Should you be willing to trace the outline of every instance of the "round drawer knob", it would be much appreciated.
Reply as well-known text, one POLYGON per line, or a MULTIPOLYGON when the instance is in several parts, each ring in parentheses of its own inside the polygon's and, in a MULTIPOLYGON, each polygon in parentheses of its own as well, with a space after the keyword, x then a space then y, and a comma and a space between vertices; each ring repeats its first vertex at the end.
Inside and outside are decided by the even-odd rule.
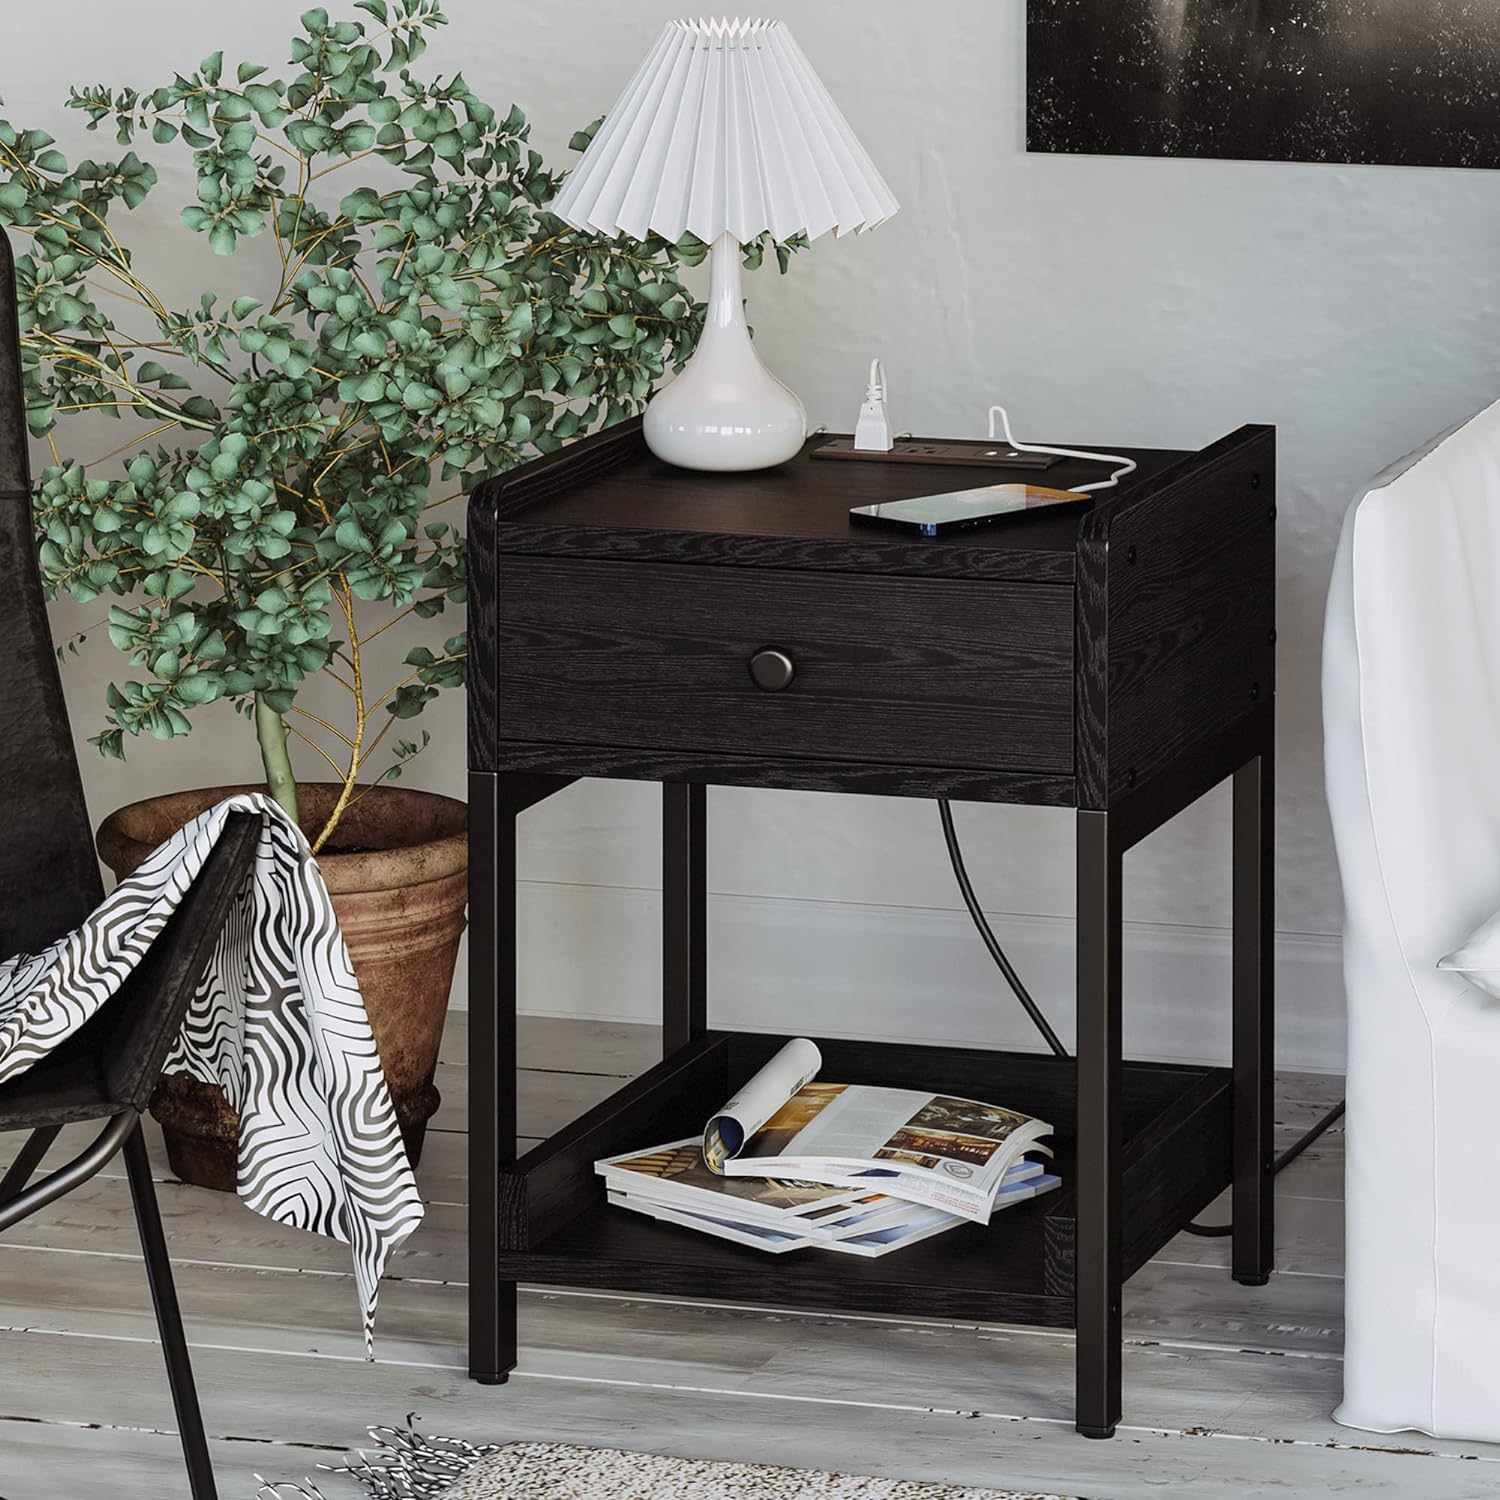
POLYGON ((750 674, 757 687, 768 692, 781 692, 791 685, 795 676, 795 664, 786 652, 773 648, 766 648, 756 653, 751 659, 749 665, 750 674))

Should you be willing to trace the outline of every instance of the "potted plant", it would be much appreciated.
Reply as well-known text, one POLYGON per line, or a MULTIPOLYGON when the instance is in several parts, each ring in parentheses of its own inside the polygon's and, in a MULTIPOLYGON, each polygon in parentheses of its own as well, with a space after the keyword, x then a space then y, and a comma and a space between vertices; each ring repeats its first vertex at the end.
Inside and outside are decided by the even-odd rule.
MULTIPOLYGON (((321 7, 303 14, 285 79, 249 63, 227 76, 221 53, 157 89, 75 88, 66 103, 114 129, 124 155, 71 165, 46 133, 0 122, 0 222, 29 239, 16 258, 28 425, 51 451, 34 493, 42 570, 53 593, 110 603, 101 625, 135 670, 109 687, 99 750, 122 758, 128 738, 182 736, 209 706, 226 701, 249 721, 270 793, 306 830, 335 899, 413 1159, 437 1099, 432 1083, 467 889, 464 805, 390 784, 427 742, 400 733, 441 690, 464 683, 466 636, 453 628, 410 650, 396 681, 372 680, 369 643, 403 622, 433 620, 464 601, 465 558, 456 505, 477 480, 638 410, 668 366, 687 357, 702 314, 677 277, 704 247, 625 243, 574 232, 546 211, 561 181, 530 147, 523 113, 491 109, 462 80, 421 77, 412 69, 442 16, 435 0, 356 0, 364 19, 331 20, 321 7), (187 301, 149 284, 123 239, 117 210, 138 210, 158 184, 155 168, 132 147, 145 141, 190 153, 197 192, 180 221, 220 256, 242 255, 241 296, 187 301), (59 445, 68 418, 98 412, 135 423, 129 438, 90 462, 59 445), (338 685, 347 714, 314 713, 301 698, 314 677, 338 685), (304 755, 326 779, 299 784, 293 760, 304 755)), ((174 1167, 186 1180, 232 1188, 238 1123, 217 1091, 178 1077, 157 1094, 174 1167)), ((100 856, 123 875, 168 833, 232 789, 218 786, 122 807, 99 830, 100 856)))

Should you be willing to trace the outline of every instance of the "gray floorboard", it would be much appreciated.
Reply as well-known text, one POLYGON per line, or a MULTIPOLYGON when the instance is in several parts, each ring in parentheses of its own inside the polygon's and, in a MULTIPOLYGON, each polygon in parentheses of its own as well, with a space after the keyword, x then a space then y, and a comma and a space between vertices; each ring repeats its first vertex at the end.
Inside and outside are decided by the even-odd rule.
MULTIPOLYGON (((1342 1375, 1342 1133, 1335 1129, 1278 1183, 1280 1272, 1266 1289, 1237 1288, 1226 1275, 1224 1243, 1180 1237, 1130 1283, 1126 1303, 1126 1425, 1114 1444, 1085 1443, 1069 1430, 1072 1343, 1068 1334, 526 1289, 522 1298, 522 1367, 507 1387, 487 1391, 464 1380, 465 1018, 454 1016, 438 1083, 445 1096, 419 1172, 429 1219, 398 1256, 382 1294, 375 1363, 364 1362, 343 1248, 265 1223, 232 1200, 174 1182, 152 1127, 153 1157, 225 1500, 253 1495, 255 1472, 291 1481, 361 1440, 364 1427, 419 1412, 431 1428, 478 1441, 544 1438, 729 1459, 765 1458, 799 1465, 1136 1500, 1176 1485, 1205 1500, 1344 1494, 1462 1500, 1500 1491, 1500 1448, 1353 1434, 1330 1422, 1342 1375)), ((0 1495, 6 1500, 68 1500, 94 1493, 130 1500, 168 1500, 186 1494, 124 1182, 112 1172, 0 1239, 0 1495)), ((529 1020, 522 1027, 522 1129, 529 1139, 552 1131, 658 1056, 653 1028, 529 1020)), ((1287 1145, 1339 1096, 1340 1080, 1291 1073, 1278 1080, 1278 1138, 1287 1145)), ((323 1479, 329 1500, 354 1496, 352 1488, 323 1479)))

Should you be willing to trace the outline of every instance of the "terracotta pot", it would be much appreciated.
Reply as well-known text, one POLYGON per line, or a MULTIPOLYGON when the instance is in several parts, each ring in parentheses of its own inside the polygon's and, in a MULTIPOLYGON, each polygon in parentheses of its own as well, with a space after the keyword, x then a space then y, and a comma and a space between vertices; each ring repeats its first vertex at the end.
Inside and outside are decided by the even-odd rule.
MULTIPOLYGON (((437 794, 379 786, 348 811, 318 861, 349 948, 410 1159, 419 1162, 427 1122, 440 1102, 433 1080, 465 914, 467 894, 467 809, 463 803, 437 794)), ((239 1120, 220 1089, 178 1074, 163 1079, 150 1108, 163 1127, 172 1169, 183 1181, 226 1191, 235 1190, 239 1120)), ((133 871, 155 847, 199 813, 235 792, 264 790, 253 786, 207 788, 148 799, 121 808, 105 820, 96 836, 100 858, 119 878, 133 871)), ((315 833, 331 811, 339 791, 337 784, 311 783, 298 786, 303 829, 315 833)))

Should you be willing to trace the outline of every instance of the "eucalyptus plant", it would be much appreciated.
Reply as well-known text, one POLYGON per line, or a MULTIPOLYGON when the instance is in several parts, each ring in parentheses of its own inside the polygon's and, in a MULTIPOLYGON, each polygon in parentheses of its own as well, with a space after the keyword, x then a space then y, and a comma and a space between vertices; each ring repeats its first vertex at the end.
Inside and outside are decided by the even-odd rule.
POLYGON ((253 721, 270 790, 294 817, 298 807, 288 737, 310 744, 343 785, 336 807, 314 843, 322 848, 365 776, 392 777, 420 745, 400 736, 375 760, 388 734, 465 676, 466 636, 452 631, 410 651, 398 681, 371 683, 368 645, 407 617, 434 619, 466 598, 461 526, 446 512, 477 480, 638 410, 666 370, 689 355, 703 313, 679 279, 679 267, 702 260, 703 244, 628 243, 574 231, 547 211, 561 180, 530 146, 523 112, 491 108, 458 75, 444 81, 413 71, 431 29, 446 22, 435 0, 355 0, 368 19, 333 19, 320 7, 303 14, 285 79, 245 62, 228 77, 220 52, 156 89, 75 87, 66 104, 114 130, 122 156, 70 163, 47 133, 0 122, 0 222, 29 238, 16 259, 28 424, 52 453, 34 494, 42 573, 51 591, 80 601, 113 600, 99 625, 139 671, 108 688, 105 725, 92 742, 106 755, 123 757, 126 736, 184 736, 197 709, 226 699, 253 721), (180 222, 220 256, 241 256, 243 295, 190 300, 147 284, 122 236, 118 212, 139 210, 158 185, 150 147, 190 152, 197 189, 180 222), (60 445, 61 423, 94 412, 138 424, 129 440, 86 462, 60 445), (299 690, 323 673, 349 694, 350 714, 340 723, 298 705, 299 690), (275 252, 243 248, 266 235, 275 252))

